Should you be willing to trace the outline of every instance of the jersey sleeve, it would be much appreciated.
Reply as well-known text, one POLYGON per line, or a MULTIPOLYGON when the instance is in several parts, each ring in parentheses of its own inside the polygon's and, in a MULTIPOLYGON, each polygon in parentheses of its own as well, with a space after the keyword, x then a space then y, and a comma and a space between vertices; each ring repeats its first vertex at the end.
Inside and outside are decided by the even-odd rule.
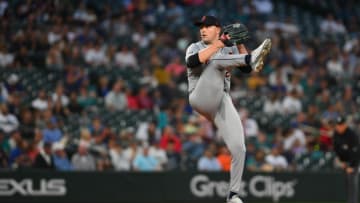
POLYGON ((186 63, 188 62, 188 58, 193 55, 199 52, 200 50, 198 46, 194 43, 193 43, 187 48, 186 53, 185 59, 186 63))

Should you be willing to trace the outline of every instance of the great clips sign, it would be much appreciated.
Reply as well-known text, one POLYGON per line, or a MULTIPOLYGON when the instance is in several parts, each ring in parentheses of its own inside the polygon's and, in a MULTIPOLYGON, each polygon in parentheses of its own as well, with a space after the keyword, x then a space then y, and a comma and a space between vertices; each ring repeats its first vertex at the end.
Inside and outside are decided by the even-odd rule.
MULTIPOLYGON (((284 181, 278 180, 271 176, 259 175, 255 175, 248 180, 241 183, 239 194, 241 197, 245 197, 251 196, 257 198, 270 198, 274 201, 278 201, 282 198, 290 198, 294 197, 296 190, 296 183, 299 181, 296 179, 292 179, 284 181)), ((213 197, 220 197, 225 198, 228 193, 228 189, 229 183, 224 180, 213 180, 207 175, 200 174, 193 177, 190 182, 190 189, 193 195, 200 198, 213 197)))

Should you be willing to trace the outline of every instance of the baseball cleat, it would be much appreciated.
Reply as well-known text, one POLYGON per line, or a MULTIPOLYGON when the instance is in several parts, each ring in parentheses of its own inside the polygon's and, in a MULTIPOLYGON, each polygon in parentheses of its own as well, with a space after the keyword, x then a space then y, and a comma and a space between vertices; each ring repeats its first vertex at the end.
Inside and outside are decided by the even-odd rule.
POLYGON ((237 195, 233 195, 230 199, 227 200, 227 203, 243 203, 243 202, 237 195))
POLYGON ((250 64, 252 68, 255 72, 259 72, 263 67, 265 58, 269 53, 271 48, 271 40, 268 38, 263 41, 263 42, 260 46, 251 52, 251 62, 250 64))

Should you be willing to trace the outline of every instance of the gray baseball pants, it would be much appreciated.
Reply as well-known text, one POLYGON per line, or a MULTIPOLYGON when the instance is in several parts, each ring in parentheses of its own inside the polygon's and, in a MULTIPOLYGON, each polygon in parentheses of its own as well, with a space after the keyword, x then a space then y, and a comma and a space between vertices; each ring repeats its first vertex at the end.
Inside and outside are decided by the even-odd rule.
POLYGON ((246 149, 245 145, 244 132, 240 117, 235 107, 229 94, 224 91, 224 80, 226 71, 231 71, 233 68, 245 65, 245 54, 236 54, 234 55, 223 55, 215 57, 209 61, 207 66, 202 73, 198 81, 194 90, 189 94, 189 101, 192 107, 199 113, 206 117, 215 124, 218 129, 218 132, 222 137, 230 152, 232 157, 230 173, 230 191, 237 193, 239 192, 244 166, 246 149))

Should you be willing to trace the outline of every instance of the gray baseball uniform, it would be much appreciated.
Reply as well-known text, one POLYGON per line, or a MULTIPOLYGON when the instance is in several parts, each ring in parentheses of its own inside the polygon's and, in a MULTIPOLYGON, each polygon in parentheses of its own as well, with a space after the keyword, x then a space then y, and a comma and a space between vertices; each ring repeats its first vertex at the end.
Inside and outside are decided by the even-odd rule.
MULTIPOLYGON (((228 148, 232 156, 230 180, 230 191, 237 193, 239 192, 244 166, 246 149, 245 144, 243 127, 238 113, 232 102, 232 100, 229 94, 230 88, 230 84, 231 70, 242 65, 246 65, 245 60, 245 54, 239 54, 237 47, 224 47, 214 54, 207 63, 194 68, 187 68, 189 89, 189 101, 192 107, 198 112, 206 117, 214 123, 228 148)), ((207 47, 205 43, 200 41, 190 45, 187 50, 185 60, 187 61, 190 56, 207 47)))

